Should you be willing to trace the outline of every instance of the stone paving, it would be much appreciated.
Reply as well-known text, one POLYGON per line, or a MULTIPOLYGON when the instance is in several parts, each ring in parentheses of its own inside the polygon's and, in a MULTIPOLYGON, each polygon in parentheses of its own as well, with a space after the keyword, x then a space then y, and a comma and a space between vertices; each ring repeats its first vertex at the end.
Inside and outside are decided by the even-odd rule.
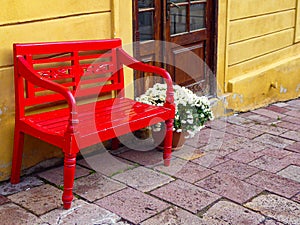
POLYGON ((94 155, 82 153, 83 159, 78 160, 74 190, 75 197, 71 209, 63 210, 61 199, 63 180, 63 167, 61 166, 24 176, 19 184, 13 185, 5 181, 0 183, 0 224, 75 224, 114 224, 123 225, 127 224, 158 225, 164 224, 201 225, 274 225, 287 224, 300 225, 300 99, 273 104, 263 108, 212 121, 194 138, 186 141, 185 145, 181 150, 174 152, 170 168, 163 166, 162 152, 155 149, 142 151, 144 145, 148 150, 151 143, 146 145, 144 141, 135 151, 131 143, 131 150, 126 145, 115 151, 107 151, 100 148, 94 155))

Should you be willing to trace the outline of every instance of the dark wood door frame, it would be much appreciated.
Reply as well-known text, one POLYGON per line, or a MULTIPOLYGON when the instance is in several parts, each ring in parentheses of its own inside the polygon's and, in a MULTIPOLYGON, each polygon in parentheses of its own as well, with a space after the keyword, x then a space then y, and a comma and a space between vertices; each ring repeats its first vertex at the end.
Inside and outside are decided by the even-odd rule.
MULTIPOLYGON (((216 72, 217 58, 217 22, 216 24, 218 13, 218 0, 212 0, 208 2, 212 5, 209 8, 210 11, 206 13, 206 19, 209 23, 206 31, 210 33, 210 40, 206 43, 205 54, 208 58, 205 60, 213 74, 217 73, 216 72), (207 17, 210 17, 209 21, 207 17)), ((156 5, 160 5, 160 8, 154 8, 155 14, 155 21, 154 25, 155 33, 153 39, 158 40, 168 40, 168 37, 170 37, 170 33, 168 33, 162 28, 167 26, 166 12, 167 12, 166 0, 154 0, 156 5), (161 18, 157 18, 157 14, 161 16, 161 18)), ((133 0, 133 38, 135 43, 140 41, 140 36, 138 26, 138 21, 137 17, 139 11, 138 4, 138 0, 133 0)), ((134 48, 135 52, 134 53, 136 56, 143 55, 143 49, 148 49, 148 51, 152 51, 150 50, 154 48, 151 45, 151 41, 147 41, 143 42, 144 47, 145 46, 149 45, 149 48, 140 48, 139 45, 134 48)), ((210 95, 215 95, 216 89, 216 79, 210 80, 210 88, 211 90, 210 95)), ((151 61, 151 57, 143 59, 146 61, 151 61)), ((163 55, 165 50, 166 49, 161 49, 163 55)), ((166 65, 160 65, 165 66, 166 65)))

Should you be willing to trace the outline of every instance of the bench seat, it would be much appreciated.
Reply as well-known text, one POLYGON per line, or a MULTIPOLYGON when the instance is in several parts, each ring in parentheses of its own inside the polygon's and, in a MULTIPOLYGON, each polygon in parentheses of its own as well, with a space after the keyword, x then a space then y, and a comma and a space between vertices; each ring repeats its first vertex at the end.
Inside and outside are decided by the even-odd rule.
MULTIPOLYGON (((149 105, 126 98, 104 100, 94 103, 83 104, 78 106, 78 117, 79 123, 78 128, 80 148, 84 148, 96 144, 100 141, 105 141, 111 139, 112 136, 120 136, 159 122, 162 122, 171 117, 172 111, 168 108, 149 105)), ((41 139, 50 140, 47 135, 57 136, 52 144, 62 148, 64 135, 68 126, 69 112, 69 108, 65 108, 28 116, 22 120, 21 125, 26 131, 29 134, 39 132, 41 133, 41 139)))

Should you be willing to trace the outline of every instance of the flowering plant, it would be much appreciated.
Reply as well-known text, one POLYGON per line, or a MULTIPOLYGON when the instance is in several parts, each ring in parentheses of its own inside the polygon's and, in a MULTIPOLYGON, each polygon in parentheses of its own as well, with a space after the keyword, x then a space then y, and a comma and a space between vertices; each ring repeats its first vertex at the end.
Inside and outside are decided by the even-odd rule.
MULTIPOLYGON (((186 138, 194 137, 195 134, 203 128, 206 121, 213 120, 213 114, 211 110, 210 103, 207 97, 203 96, 198 96, 188 89, 184 87, 177 85, 173 85, 174 91, 175 114, 174 122, 173 127, 174 131, 179 132, 186 132, 187 134, 186 138)), ((143 95, 137 97, 137 101, 148 104, 153 105, 159 106, 163 106, 166 98, 166 93, 167 85, 158 83, 153 86, 153 87, 148 89, 143 95)), ((152 127, 154 131, 161 131, 161 122, 152 127)))

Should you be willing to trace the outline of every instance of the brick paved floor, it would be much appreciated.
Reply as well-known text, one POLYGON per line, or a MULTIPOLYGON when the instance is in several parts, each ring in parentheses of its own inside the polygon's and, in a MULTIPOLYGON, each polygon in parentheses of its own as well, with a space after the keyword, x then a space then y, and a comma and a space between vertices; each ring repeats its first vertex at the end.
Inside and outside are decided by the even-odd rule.
POLYGON ((121 225, 130 224, 156 225, 167 224, 223 225, 227 224, 242 225, 300 224, 300 98, 286 102, 273 104, 269 106, 248 112, 209 122, 206 127, 194 139, 189 139, 180 151, 174 152, 171 167, 163 167, 162 152, 156 150, 146 151, 135 151, 125 147, 111 154, 101 151, 101 155, 79 160, 74 188, 75 197, 71 210, 63 210, 61 200, 63 171, 61 166, 22 178, 22 182, 17 185, 11 185, 7 182, 0 182, 0 224, 117 224, 121 225))

